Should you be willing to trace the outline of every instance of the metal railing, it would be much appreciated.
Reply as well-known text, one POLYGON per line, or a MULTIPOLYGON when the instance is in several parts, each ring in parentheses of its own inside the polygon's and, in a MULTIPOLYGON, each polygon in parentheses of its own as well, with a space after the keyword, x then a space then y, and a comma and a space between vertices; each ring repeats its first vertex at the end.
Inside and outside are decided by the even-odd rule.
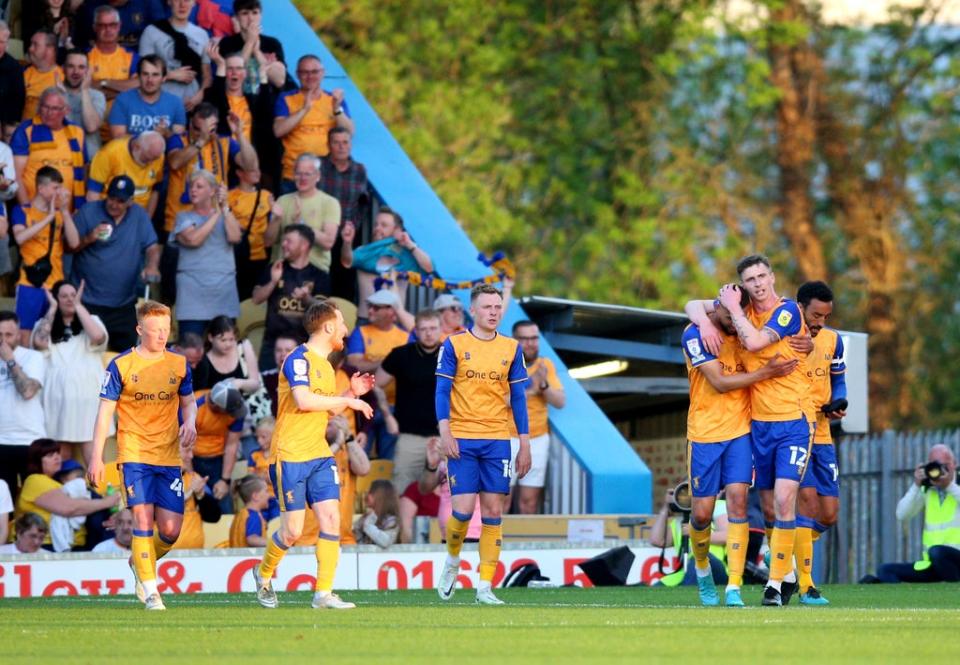
POLYGON ((926 462, 929 449, 936 443, 946 444, 960 458, 960 430, 953 431, 901 432, 888 431, 878 434, 843 438, 838 444, 837 452, 840 470, 840 507, 837 526, 826 533, 823 550, 826 555, 825 579, 829 582, 854 583, 867 574, 874 574, 881 563, 917 561, 921 554, 922 516, 902 523, 897 521, 895 514, 896 504, 909 488, 917 465, 926 462))

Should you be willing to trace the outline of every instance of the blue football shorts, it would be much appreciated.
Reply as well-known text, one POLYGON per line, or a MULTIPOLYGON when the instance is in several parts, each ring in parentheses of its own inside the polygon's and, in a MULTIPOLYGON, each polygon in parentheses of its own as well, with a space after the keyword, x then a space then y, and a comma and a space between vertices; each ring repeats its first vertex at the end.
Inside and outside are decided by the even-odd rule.
POLYGON ((696 497, 716 497, 727 484, 741 483, 750 484, 752 479, 753 465, 751 441, 750 433, 726 441, 710 443, 688 442, 688 471, 692 495, 696 497))
POLYGON ((831 444, 813 444, 810 453, 811 458, 809 467, 801 483, 800 488, 815 488, 819 496, 839 497, 839 470, 835 445, 831 444))
POLYGON ((302 462, 280 461, 269 466, 269 472, 276 496, 279 502, 281 512, 303 510, 316 502, 340 498, 339 476, 334 457, 324 457, 302 462))
POLYGON ((785 479, 799 482, 803 478, 808 462, 813 433, 813 429, 805 417, 789 421, 752 421, 752 429, 751 433, 755 471, 755 486, 761 490, 773 489, 776 479, 785 479))
POLYGON ((459 459, 449 458, 447 464, 449 482, 452 495, 467 494, 482 492, 508 494, 510 487, 511 446, 509 439, 457 439, 460 453, 459 459))
POLYGON ((184 513, 184 488, 181 469, 179 466, 164 466, 141 463, 127 462, 119 465, 120 476, 123 483, 126 505, 131 506, 149 504, 180 514, 184 513))

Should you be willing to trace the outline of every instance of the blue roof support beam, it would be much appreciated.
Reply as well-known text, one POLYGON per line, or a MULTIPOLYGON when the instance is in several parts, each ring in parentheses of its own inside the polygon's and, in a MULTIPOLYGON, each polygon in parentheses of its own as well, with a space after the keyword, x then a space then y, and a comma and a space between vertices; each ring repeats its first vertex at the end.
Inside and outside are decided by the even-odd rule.
POLYGON ((682 352, 679 348, 664 345, 564 333, 548 332, 543 334, 554 349, 598 355, 618 357, 675 364, 685 364, 682 352))
MULTIPOLYGON (((340 65, 318 37, 290 0, 272 0, 264 5, 264 33, 282 39, 289 71, 294 71, 296 60, 307 53, 321 57, 326 70, 324 88, 342 87, 358 131, 353 141, 353 157, 366 166, 368 178, 384 201, 403 215, 406 228, 433 260, 436 272, 447 281, 473 280, 490 273, 477 259, 478 250, 340 65)), ((568 376, 562 363, 547 343, 542 343, 541 353, 555 361, 567 394, 566 409, 550 411, 551 427, 588 474, 587 511, 597 513, 651 513, 652 478, 649 470, 576 380, 568 376)), ((514 321, 527 317, 515 302, 504 317, 503 330, 507 331, 514 321)))

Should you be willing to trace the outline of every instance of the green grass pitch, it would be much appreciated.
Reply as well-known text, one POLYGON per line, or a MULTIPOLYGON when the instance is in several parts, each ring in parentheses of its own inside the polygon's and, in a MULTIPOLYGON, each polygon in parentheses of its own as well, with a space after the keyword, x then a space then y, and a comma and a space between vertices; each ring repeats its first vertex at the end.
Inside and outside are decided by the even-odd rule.
POLYGON ((131 597, 67 597, 0 601, 0 663, 168 663, 220 662, 283 663, 466 663, 667 662, 808 663, 849 662, 948 663, 960 656, 960 586, 941 585, 833 586, 824 589, 832 604, 828 607, 806 607, 760 608, 760 587, 745 588, 746 609, 699 608, 695 588, 515 589, 497 591, 507 607, 476 607, 471 590, 460 590, 450 603, 441 603, 433 591, 353 592, 341 594, 359 605, 355 611, 312 611, 309 593, 280 593, 281 607, 273 612, 257 606, 252 595, 210 594, 166 597, 167 612, 148 613, 131 597))

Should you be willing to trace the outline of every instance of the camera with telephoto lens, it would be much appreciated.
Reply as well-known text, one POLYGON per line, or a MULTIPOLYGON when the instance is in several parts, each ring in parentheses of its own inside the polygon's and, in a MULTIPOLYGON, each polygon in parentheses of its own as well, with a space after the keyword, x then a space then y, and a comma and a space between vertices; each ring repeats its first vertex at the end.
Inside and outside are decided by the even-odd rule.
POLYGON ((924 487, 929 487, 938 482, 948 473, 948 468, 942 463, 936 461, 932 461, 923 466, 924 478, 922 482, 924 487))
POLYGON ((672 498, 670 502, 670 508, 671 512, 678 513, 685 515, 689 515, 692 510, 692 496, 689 482, 685 480, 679 483, 674 489, 672 498))

